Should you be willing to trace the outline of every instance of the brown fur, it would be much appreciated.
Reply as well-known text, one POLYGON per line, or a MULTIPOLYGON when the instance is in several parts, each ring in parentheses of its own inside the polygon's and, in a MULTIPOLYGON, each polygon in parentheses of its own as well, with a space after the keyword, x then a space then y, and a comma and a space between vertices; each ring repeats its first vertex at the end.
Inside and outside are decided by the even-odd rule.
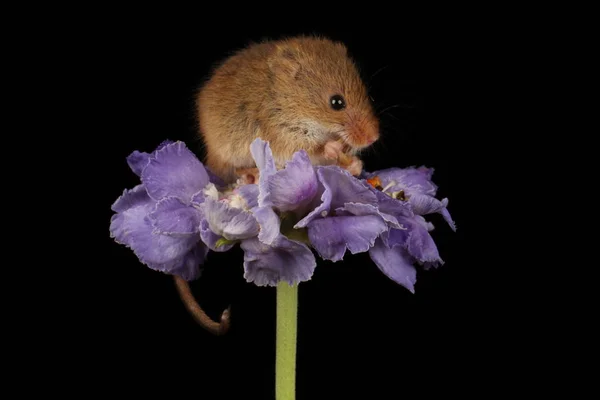
MULTIPOLYGON (((199 91, 196 101, 200 132, 206 148, 206 164, 214 172, 227 181, 235 180, 237 170, 255 167, 249 148, 252 141, 259 136, 269 142, 277 162, 280 166, 300 149, 306 150, 315 164, 327 164, 332 162, 324 150, 326 143, 333 141, 343 142, 346 153, 354 160, 357 151, 369 145, 379 137, 379 125, 361 78, 344 45, 324 38, 303 36, 274 41, 267 41, 251 45, 233 54, 214 70, 212 76, 199 91), (332 110, 329 103, 330 97, 338 93, 345 98, 346 108, 341 111, 332 110)), ((340 154, 339 160, 348 160, 347 156, 340 154)))

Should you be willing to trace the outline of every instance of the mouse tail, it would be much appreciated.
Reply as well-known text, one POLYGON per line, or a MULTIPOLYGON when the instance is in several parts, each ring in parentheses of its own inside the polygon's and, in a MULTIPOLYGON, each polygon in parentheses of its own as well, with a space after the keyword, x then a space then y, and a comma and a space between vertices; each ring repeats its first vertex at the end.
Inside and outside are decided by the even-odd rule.
POLYGON ((180 297, 189 313, 190 313, 197 323, 199 323, 203 328, 217 336, 221 336, 228 332, 230 325, 230 307, 223 311, 220 322, 216 322, 209 317, 200 306, 195 298, 187 281, 178 276, 174 276, 175 284, 180 297))

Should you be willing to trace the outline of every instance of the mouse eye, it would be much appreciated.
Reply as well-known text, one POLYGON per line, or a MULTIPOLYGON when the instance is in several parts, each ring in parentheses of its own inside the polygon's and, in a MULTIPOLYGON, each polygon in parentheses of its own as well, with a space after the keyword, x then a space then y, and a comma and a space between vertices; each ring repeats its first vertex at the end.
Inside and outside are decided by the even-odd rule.
POLYGON ((344 98, 340 95, 335 95, 330 98, 330 105, 334 110, 339 111, 345 108, 346 104, 344 98))

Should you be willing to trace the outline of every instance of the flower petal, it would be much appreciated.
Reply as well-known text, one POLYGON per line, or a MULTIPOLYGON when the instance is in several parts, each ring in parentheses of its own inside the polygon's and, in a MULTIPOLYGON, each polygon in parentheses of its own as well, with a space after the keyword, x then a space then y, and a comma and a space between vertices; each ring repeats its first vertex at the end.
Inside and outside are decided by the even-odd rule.
POLYGON ((217 242, 224 237, 215 234, 209 227, 209 224, 207 220, 203 219, 200 225, 200 235, 203 242, 211 250, 217 252, 224 252, 230 250, 234 245, 234 243, 227 243, 217 246, 217 242))
POLYGON ((402 228, 397 219, 397 218, 392 215, 380 212, 379 208, 370 204, 352 203, 347 203, 342 207, 336 209, 336 215, 354 215, 358 216, 369 215, 378 215, 386 221, 390 227, 397 228, 402 228))
POLYGON ((364 216, 345 216, 321 218, 313 220, 308 226, 308 235, 311 244, 322 258, 336 262, 342 259, 347 248, 353 254, 364 252, 374 245, 375 240, 381 233, 385 232, 388 228, 385 222, 380 216, 374 215, 366 215, 364 216))
POLYGON ((403 224, 404 229, 390 229, 386 232, 380 236, 385 245, 389 248, 399 245, 405 247, 408 240, 409 234, 409 229, 413 226, 411 225, 405 228, 403 224))
POLYGON ((211 171, 207 166, 204 166, 205 169, 209 178, 209 181, 215 185, 216 187, 221 188, 225 187, 227 185, 224 180, 211 171))
POLYGON ((392 248, 388 248, 381 239, 378 239, 374 246, 369 251, 369 255, 373 261, 384 274, 397 283, 406 288, 413 293, 415 292, 414 287, 416 280, 416 269, 412 264, 414 262, 402 246, 396 246, 392 248))
POLYGON ((408 200, 414 212, 419 215, 424 215, 441 212, 448 204, 447 198, 441 201, 433 197, 416 193, 412 195, 408 200))
POLYGON ((237 188, 237 190, 240 195, 246 202, 248 208, 253 208, 258 206, 259 188, 257 184, 246 184, 237 188))
POLYGON ((256 236, 259 232, 259 226, 255 218, 251 213, 239 208, 230 207, 226 203, 207 197, 204 204, 204 212, 210 228, 214 233, 228 240, 238 240, 256 236))
MULTIPOLYGON (((447 208, 443 208, 440 212, 445 221, 446 221, 452 230, 455 231, 457 230, 456 224, 453 220, 447 208)), ((443 201, 447 199, 442 200, 443 201)))
POLYGON ((174 143, 168 144, 153 154, 142 173, 141 178, 147 189, 149 196, 155 200, 159 200, 164 197, 170 196, 177 197, 188 205, 191 200, 192 196, 205 187, 209 182, 209 177, 204 167, 193 153, 187 148, 183 142, 179 141, 174 143))
POLYGON ((318 166, 316 172, 318 178, 324 189, 321 196, 321 203, 316 207, 305 217, 294 226, 297 228, 306 227, 310 222, 316 218, 322 217, 324 213, 328 213, 332 209, 342 207, 349 202, 366 204, 377 205, 377 197, 372 193, 367 184, 351 175, 348 171, 342 169, 336 166, 318 166))
POLYGON ((259 286, 276 286, 279 282, 284 281, 291 285, 310 280, 316 267, 316 260, 311 250, 305 245, 288 239, 281 235, 272 247, 261 242, 256 238, 252 238, 241 242, 241 247, 244 251, 244 277, 248 282, 252 282, 259 286))
POLYGON ((434 170, 433 168, 419 167, 420 168, 411 167, 407 168, 390 168, 370 173, 368 177, 378 176, 381 183, 384 188, 395 181, 395 184, 386 189, 386 192, 394 192, 402 190, 406 193, 411 195, 417 193, 431 196, 435 196, 437 191, 437 186, 431 180, 434 170))
POLYGON ((122 212, 126 210, 146 203, 151 201, 143 184, 140 184, 129 190, 124 190, 122 195, 112 204, 111 209, 116 212, 122 212))
POLYGON ((145 152, 141 152, 136 150, 129 155, 126 159, 127 163, 130 168, 137 176, 141 176, 142 171, 147 165, 149 160, 150 154, 145 152))
POLYGON ((318 183, 315 171, 310 159, 305 151, 302 150, 294 153, 292 160, 286 163, 285 168, 265 178, 267 190, 269 194, 269 199, 272 205, 282 212, 292 211, 302 209, 311 202, 317 191, 318 183))
POLYGON ((141 176, 143 170, 147 165, 151 156, 157 151, 161 149, 167 145, 173 143, 173 142, 169 140, 165 140, 158 146, 152 154, 144 152, 136 151, 132 152, 126 159, 127 162, 132 171, 138 176, 141 176))
POLYGON ((162 272, 167 272, 180 265, 187 252, 191 250, 199 242, 200 237, 196 235, 190 235, 178 237, 154 233, 154 229, 147 215, 153 211, 155 204, 152 200, 140 205, 126 210, 121 213, 113 215, 110 226, 111 237, 118 243, 123 244, 132 249, 141 262, 153 268, 159 268, 162 272))
POLYGON ((267 184, 267 178, 272 175, 277 171, 273 155, 269 143, 257 137, 252 143, 250 147, 251 153, 259 172, 259 183, 258 183, 260 191, 258 201, 259 207, 271 205, 269 198, 269 194, 267 184))
POLYGON ((263 243, 270 245, 281 235, 280 228, 281 230, 281 220, 271 207, 257 207, 251 210, 260 227, 260 230, 258 234, 258 239, 263 243))
POLYGON ((200 190, 192 196, 190 203, 197 206, 203 204, 206 196, 206 194, 204 190, 200 190))
POLYGON ((202 212, 192 206, 186 205, 182 201, 175 197, 165 197, 158 202, 153 210, 148 216, 155 230, 155 233, 159 233, 172 236, 182 236, 194 234, 198 232, 200 223, 202 216, 202 212))
POLYGON ((377 206, 381 213, 389 214, 397 218, 398 216, 412 217, 414 214, 408 201, 402 201, 394 198, 372 187, 370 187, 371 192, 376 196, 378 202, 377 206))
POLYGON ((208 248, 200 243, 199 243, 188 252, 176 263, 170 266, 157 264, 153 265, 149 265, 152 269, 173 275, 177 275, 188 281, 197 280, 201 274, 201 266, 206 258, 208 252, 208 248))
POLYGON ((436 245, 428 230, 420 225, 415 224, 409 231, 407 242, 407 249, 409 254, 420 262, 423 263, 427 262, 430 263, 444 263, 441 259, 436 245))

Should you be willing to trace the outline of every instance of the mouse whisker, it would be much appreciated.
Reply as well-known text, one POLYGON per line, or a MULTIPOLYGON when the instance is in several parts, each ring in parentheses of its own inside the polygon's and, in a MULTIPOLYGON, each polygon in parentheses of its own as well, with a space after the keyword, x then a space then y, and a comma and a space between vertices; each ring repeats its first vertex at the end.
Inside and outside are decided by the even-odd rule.
POLYGON ((369 79, 367 85, 368 85, 368 89, 371 89, 371 83, 374 77, 378 74, 385 69, 389 67, 389 64, 378 69, 369 79))
POLYGON ((387 111, 391 109, 400 107, 407 108, 413 108, 413 106, 411 106, 404 104, 399 104, 401 103, 397 104, 387 107, 384 109, 378 112, 377 115, 380 115, 387 111))

